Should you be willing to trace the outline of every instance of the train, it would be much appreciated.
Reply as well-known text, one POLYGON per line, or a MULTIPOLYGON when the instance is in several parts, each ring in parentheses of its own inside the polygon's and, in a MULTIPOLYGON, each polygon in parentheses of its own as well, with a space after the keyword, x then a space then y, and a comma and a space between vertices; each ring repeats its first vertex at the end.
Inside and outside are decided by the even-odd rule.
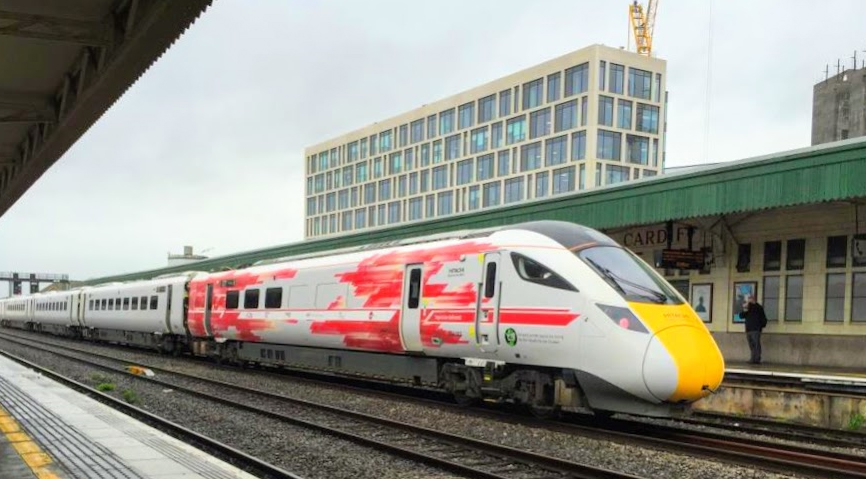
POLYGON ((724 358, 710 333, 685 299, 642 259, 597 230, 566 221, 536 221, 519 224, 447 233, 266 261, 243 268, 218 272, 193 271, 145 280, 106 284, 0 300, 0 326, 206 357, 226 363, 302 369, 435 389, 452 395, 458 402, 497 401, 525 405, 538 415, 565 408, 607 415, 618 413, 667 417, 688 413, 689 405, 718 389, 724 374, 724 358))

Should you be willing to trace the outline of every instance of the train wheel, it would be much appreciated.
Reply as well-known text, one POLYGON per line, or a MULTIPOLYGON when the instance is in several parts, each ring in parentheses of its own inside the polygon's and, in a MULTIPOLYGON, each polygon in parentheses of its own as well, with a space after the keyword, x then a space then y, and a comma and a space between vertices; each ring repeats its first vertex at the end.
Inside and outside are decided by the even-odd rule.
POLYGON ((454 393, 453 397, 458 406, 465 407, 470 407, 474 405, 478 402, 478 398, 468 396, 464 394, 460 393, 454 393))
POLYGON ((558 416, 560 412, 560 408, 558 406, 550 405, 537 405, 533 404, 528 406, 528 409, 531 415, 537 418, 542 419, 550 419, 558 416))

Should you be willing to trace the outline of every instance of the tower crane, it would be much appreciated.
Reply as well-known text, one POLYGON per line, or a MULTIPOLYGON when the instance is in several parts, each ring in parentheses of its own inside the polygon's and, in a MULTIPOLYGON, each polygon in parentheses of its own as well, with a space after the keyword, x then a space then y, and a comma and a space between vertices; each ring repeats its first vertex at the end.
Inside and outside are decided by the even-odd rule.
POLYGON ((637 53, 647 56, 651 56, 653 34, 656 14, 658 5, 658 0, 649 0, 645 11, 642 5, 636 0, 629 6, 629 16, 636 45, 637 53))

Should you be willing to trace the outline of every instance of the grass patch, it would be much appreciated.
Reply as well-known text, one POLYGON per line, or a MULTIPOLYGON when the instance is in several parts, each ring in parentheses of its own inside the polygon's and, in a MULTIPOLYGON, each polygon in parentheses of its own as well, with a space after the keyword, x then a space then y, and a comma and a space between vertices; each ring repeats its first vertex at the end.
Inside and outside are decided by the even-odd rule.
POLYGON ((123 400, 127 402, 127 403, 134 404, 138 402, 138 397, 134 390, 128 389, 127 389, 122 392, 122 396, 123 400))
POLYGON ((846 428, 853 431, 860 430, 866 422, 866 418, 863 414, 859 413, 853 413, 849 418, 848 424, 847 424, 846 428))
POLYGON ((96 384, 105 383, 109 382, 109 378, 108 378, 104 375, 100 373, 92 373, 90 376, 90 380, 94 383, 96 384))
POLYGON ((112 391, 117 387, 112 383, 106 382, 102 382, 96 386, 97 391, 106 392, 112 391))

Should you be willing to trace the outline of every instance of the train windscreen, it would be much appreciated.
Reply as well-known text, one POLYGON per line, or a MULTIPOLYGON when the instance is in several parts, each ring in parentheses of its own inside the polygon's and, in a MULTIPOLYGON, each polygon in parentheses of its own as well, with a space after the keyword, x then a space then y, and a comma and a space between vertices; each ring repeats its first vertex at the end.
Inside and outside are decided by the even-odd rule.
POLYGON ((645 263, 623 248, 611 246, 598 246, 580 250, 576 254, 589 265, 628 301, 663 304, 682 304, 683 302, 671 286, 645 263))

